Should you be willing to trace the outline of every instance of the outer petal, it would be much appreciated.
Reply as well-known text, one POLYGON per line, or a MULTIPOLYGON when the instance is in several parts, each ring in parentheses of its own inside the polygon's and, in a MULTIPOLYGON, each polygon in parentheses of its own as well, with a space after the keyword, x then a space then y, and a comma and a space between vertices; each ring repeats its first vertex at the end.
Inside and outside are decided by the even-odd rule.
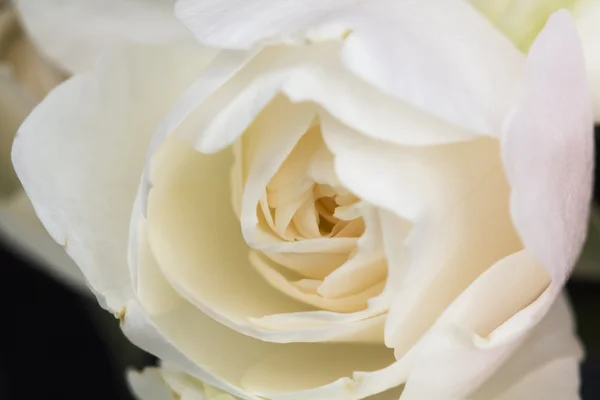
POLYGON ((40 48, 49 58, 69 72, 81 72, 91 67, 101 52, 127 42, 151 44, 175 43, 180 44, 189 42, 190 34, 173 16, 173 0, 14 0, 29 34, 40 48))
POLYGON ((431 115, 422 112, 399 100, 387 95, 360 79, 343 67, 339 59, 340 46, 336 43, 324 43, 305 47, 273 46, 257 52, 223 51, 190 88, 165 120, 163 128, 166 135, 173 131, 189 140, 202 152, 215 152, 233 143, 244 131, 268 103, 280 93, 286 95, 293 102, 316 102, 336 118, 362 133, 388 142, 417 145, 457 142, 471 139, 475 135, 431 115))
POLYGON ((203 383, 203 382, 170 366, 164 364, 159 368, 147 368, 140 372, 134 371, 128 371, 128 378, 129 384, 139 400, 171 400, 175 398, 182 400, 236 400, 232 396, 228 394, 203 383))
POLYGON ((79 269, 63 250, 48 234, 37 217, 29 199, 23 191, 19 190, 8 199, 0 202, 0 235, 19 251, 32 258, 47 272, 56 278, 89 295, 84 277, 79 269))
POLYGON ((560 286, 568 277, 578 256, 585 238, 591 198, 594 144, 593 139, 593 122, 582 51, 574 24, 568 12, 560 11, 553 15, 531 48, 528 60, 529 81, 523 98, 508 120, 503 138, 502 150, 505 169, 512 189, 511 207, 514 223, 525 246, 541 264, 546 267, 555 284, 560 286))
POLYGON ((469 399, 474 400, 528 400, 533 399, 556 400, 574 400, 579 399, 579 363, 582 353, 581 348, 575 334, 574 325, 567 301, 564 296, 559 296, 556 302, 545 317, 502 368, 474 394, 469 399))
POLYGON ((584 49, 590 86, 593 98, 594 110, 596 122, 600 122, 600 1, 596 0, 577 0, 574 13, 584 49))
POLYGON ((2 63, 0 74, 0 234, 13 248, 35 259, 36 263, 54 276, 88 293, 82 274, 75 264, 70 260, 61 247, 52 240, 38 220, 29 200, 20 186, 12 165, 10 155, 13 140, 19 126, 36 104, 36 100, 41 97, 60 81, 60 76, 55 74, 52 68, 40 58, 19 28, 13 9, 7 8, 0 10, 0 56, 2 63))
MULTIPOLYGON (((488 313, 482 305, 491 306, 490 302, 497 301, 497 297, 487 296, 482 290, 475 300, 468 297, 478 291, 474 291, 456 302, 442 318, 439 323, 420 344, 401 400, 419 400, 425 398, 484 400, 526 400, 530 399, 573 400, 578 399, 579 380, 578 365, 582 357, 582 351, 574 331, 573 322, 566 301, 560 296, 539 325, 527 336, 525 341, 501 338, 500 330, 484 337, 464 328, 467 320, 482 320, 472 317, 472 313, 483 315, 488 313), (482 377, 489 374, 490 368, 496 371, 477 390, 472 392, 482 381, 482 377), (499 362, 505 362, 501 368, 495 369, 499 362), (474 305, 473 300, 481 302, 474 305), (455 367, 461 365, 460 370, 455 367)), ((487 284, 475 285, 494 292, 494 281, 487 284)), ((505 327, 512 325, 513 333, 518 334, 518 324, 507 322, 505 327)), ((520 325, 528 316, 522 315, 520 325)), ((522 284, 514 286, 523 289, 522 284)))
MULTIPOLYGON (((468 400, 524 400, 537 399, 560 400, 578 400, 578 364, 581 354, 579 344, 575 338, 573 322, 565 299, 561 296, 541 323, 502 368, 473 395, 468 400)), ((133 371, 128 372, 129 383, 139 400, 170 400, 172 391, 185 399, 204 398, 192 396, 209 396, 206 400, 229 400, 233 397, 217 390, 212 390, 200 381, 167 365, 160 368, 148 368, 140 373, 133 371)), ((375 400, 397 400, 402 390, 400 389, 368 398, 375 400)))
POLYGON ((209 384, 218 387, 244 399, 255 400, 262 397, 278 400, 299 400, 309 398, 317 400, 347 400, 365 397, 400 384, 406 375, 406 363, 394 363, 393 354, 382 346, 335 344, 281 344, 269 343, 240 334, 219 323, 179 296, 167 282, 161 272, 148 246, 142 242, 138 288, 139 302, 131 301, 123 312, 124 332, 134 343, 180 369, 209 384), (314 374, 314 365, 327 365, 326 373, 314 374))
POLYGON ((128 221, 143 165, 147 145, 158 121, 189 81, 207 61, 202 53, 163 48, 149 49, 133 48, 102 60, 95 71, 75 77, 59 87, 30 115, 22 126, 13 146, 13 160, 16 171, 42 222, 53 238, 65 247, 68 253, 79 266, 104 306, 117 312, 132 295, 127 266, 128 221))
MULTIPOLYGON (((591 112, 581 52, 574 25, 568 13, 563 11, 554 14, 531 48, 528 64, 529 80, 526 93, 506 125, 503 147, 504 164, 512 188, 511 209, 514 222, 526 249, 508 257, 487 271, 445 312, 431 332, 430 336, 421 343, 421 350, 405 391, 406 399, 418 399, 429 396, 465 396, 491 375, 525 338, 532 328, 543 318, 560 292, 576 260, 585 236, 590 198, 593 142, 591 112), (502 300, 503 293, 497 290, 499 282, 520 294, 528 294, 494 316, 492 305, 507 305, 516 300, 513 295, 508 303, 502 300), (547 276, 550 285, 536 298, 545 286, 540 270, 547 276), (505 284, 521 274, 527 274, 528 278, 505 284), (457 371, 455 365, 460 362, 469 367, 457 371), (507 274, 514 267, 514 274, 507 274), (496 274, 505 278, 495 279, 496 274)), ((571 381, 564 384, 573 390, 576 376, 571 374, 571 381)), ((576 351, 568 356, 577 358, 576 351)))
POLYGON ((176 10, 177 14, 203 44, 229 48, 249 48, 273 43, 302 44, 330 40, 343 41, 341 57, 345 67, 367 82, 421 110, 474 132, 487 133, 497 132, 504 115, 519 87, 524 58, 510 42, 466 2, 441 0, 401 1, 390 0, 358 1, 333 0, 325 2, 305 0, 290 2, 263 0, 249 2, 242 0, 215 1, 178 0, 176 10), (440 32, 444 32, 444 39, 440 41, 440 32))
MULTIPOLYGON (((399 357, 418 340, 455 298, 463 292, 474 279, 498 260, 522 247, 510 221, 508 203, 509 189, 504 177, 497 142, 492 139, 481 139, 465 143, 419 148, 403 146, 392 146, 366 138, 321 115, 324 139, 335 156, 336 171, 340 180, 358 196, 398 217, 404 217, 412 223, 412 229, 407 239, 388 246, 405 247, 406 269, 394 278, 396 287, 393 293, 394 300, 386 321, 386 344, 395 348, 399 357)), ((391 217, 385 217, 381 221, 389 221, 391 217)))
POLYGON ((153 368, 149 367, 140 372, 134 371, 128 371, 127 378, 130 388, 138 400, 173 400, 172 394, 161 375, 159 368, 153 368))

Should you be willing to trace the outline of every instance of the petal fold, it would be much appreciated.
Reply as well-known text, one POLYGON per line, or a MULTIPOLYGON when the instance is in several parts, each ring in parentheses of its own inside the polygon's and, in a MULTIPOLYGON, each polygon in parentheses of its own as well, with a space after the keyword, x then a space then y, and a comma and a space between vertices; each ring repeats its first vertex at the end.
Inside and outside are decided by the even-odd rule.
POLYGON ((342 42, 341 59, 346 69, 370 84, 417 109, 472 132, 491 134, 498 131, 503 118, 520 87, 525 58, 490 22, 464 1, 424 0, 418 2, 389 0, 353 1, 335 0, 317 3, 309 0, 302 0, 291 3, 271 0, 262 0, 249 2, 237 0, 215 0, 209 1, 179 0, 176 5, 176 13, 202 44, 224 48, 247 49, 277 44, 311 45, 327 41, 342 42), (444 32, 444 40, 440 40, 439 32, 444 32))
POLYGON ((594 142, 592 108, 587 84, 584 58, 575 25, 568 11, 559 11, 552 15, 530 50, 527 63, 528 80, 522 100, 518 103, 506 123, 502 141, 502 152, 504 165, 511 188, 511 212, 514 223, 526 248, 547 269, 555 284, 560 287, 568 277, 578 257, 586 235, 592 188, 592 176, 594 161, 594 142))
POLYGON ((97 64, 93 71, 74 77, 58 87, 31 113, 21 127, 14 143, 12 156, 16 172, 41 221, 55 241, 62 245, 82 270, 90 286, 104 307, 116 312, 133 296, 127 265, 127 246, 129 231, 129 221, 138 184, 144 164, 147 146, 159 120, 206 61, 205 55, 188 49, 133 47, 107 56, 97 64))

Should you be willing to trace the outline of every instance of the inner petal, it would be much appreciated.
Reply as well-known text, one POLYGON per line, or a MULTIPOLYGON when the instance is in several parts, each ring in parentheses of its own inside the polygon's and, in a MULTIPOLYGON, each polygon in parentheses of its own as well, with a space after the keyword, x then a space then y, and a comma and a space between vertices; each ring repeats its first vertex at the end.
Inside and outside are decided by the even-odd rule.
POLYGON ((348 208, 360 200, 339 184, 333 170, 333 157, 324 144, 319 124, 316 119, 309 129, 302 137, 266 186, 266 199, 262 199, 257 211, 260 215, 259 219, 266 221, 268 226, 284 241, 297 241, 311 238, 328 237, 360 237, 364 231, 364 223, 359 215, 346 219, 341 219, 335 214, 338 207, 348 208))
POLYGON ((313 306, 318 308, 340 312, 355 312, 365 309, 369 300, 382 292, 384 286, 384 282, 380 282, 374 285, 368 286, 358 293, 351 293, 344 297, 335 298, 322 296, 317 290, 323 281, 303 279, 295 276, 276 264, 269 261, 258 252, 250 252, 250 261, 256 269, 270 285, 292 298, 313 306))
MULTIPOLYGON (((238 218, 233 208, 224 207, 230 195, 227 178, 232 159, 230 151, 209 155, 197 152, 185 142, 169 137, 159 148, 151 160, 149 176, 152 184, 149 194, 147 220, 139 227, 146 233, 138 237, 148 239, 148 246, 156 260, 156 267, 167 280, 162 283, 153 281, 154 275, 140 267, 138 276, 145 284, 138 283, 138 292, 147 294, 158 302, 145 305, 155 312, 179 306, 177 298, 182 297, 200 312, 240 333, 263 341, 280 343, 299 342, 363 342, 380 343, 383 336, 383 320, 370 318, 376 314, 372 311, 361 317, 330 321, 319 325, 299 323, 290 328, 290 324, 262 326, 253 322, 274 315, 300 315, 308 311, 316 311, 320 308, 297 301, 269 283, 249 261, 249 250, 240 232, 238 218), (178 296, 161 296, 152 294, 156 289, 165 294, 174 293, 178 296)), ((308 244, 308 251, 276 252, 276 257, 311 266, 316 276, 308 278, 297 274, 290 286, 308 296, 328 273, 346 261, 350 248, 334 244, 344 238, 322 238, 316 240, 334 242, 332 247, 312 239, 294 243, 280 242, 286 245, 308 244), (320 265, 324 267, 322 271, 318 271, 320 265)), ((359 301, 355 299, 316 300, 341 305, 346 302, 359 301)), ((361 307, 368 303, 370 295, 362 294, 361 307)), ((143 252, 140 262, 146 260, 143 252)))
MULTIPOLYGON (((292 298, 323 310, 346 313, 350 313, 368 309, 369 300, 380 295, 384 287, 387 274, 387 265, 381 245, 374 245, 380 239, 379 226, 373 222, 368 237, 363 238, 367 228, 363 215, 366 204, 340 184, 335 172, 333 156, 324 143, 319 120, 315 115, 303 134, 265 185, 262 196, 254 208, 260 228, 269 235, 271 241, 279 241, 282 246, 267 249, 264 245, 248 242, 256 250, 250 254, 251 263, 270 285, 292 298), (333 251, 323 251, 315 248, 298 253, 290 245, 314 242, 332 243, 341 239, 356 239, 353 245, 333 251)), ((256 182, 249 178, 258 172, 252 170, 252 165, 247 165, 244 173, 242 157, 258 159, 251 146, 244 146, 244 143, 254 143, 254 147, 262 142, 256 138, 264 134, 249 128, 237 145, 242 147, 236 154, 237 160, 233 178, 246 175, 247 179, 240 184, 239 179, 232 179, 232 185, 239 185, 235 191, 243 197, 243 202, 249 198, 244 192, 250 190, 257 191, 256 182)), ((241 208, 252 209, 251 204, 243 204, 241 208)))

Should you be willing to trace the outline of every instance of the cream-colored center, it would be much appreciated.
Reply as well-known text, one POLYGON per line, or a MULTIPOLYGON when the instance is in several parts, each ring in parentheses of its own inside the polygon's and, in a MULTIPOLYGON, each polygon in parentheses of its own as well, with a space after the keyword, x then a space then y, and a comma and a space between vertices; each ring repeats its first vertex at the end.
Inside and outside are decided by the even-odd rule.
POLYGON ((381 293, 385 284, 387 268, 384 258, 381 254, 360 248, 359 240, 365 236, 367 229, 363 215, 366 205, 339 182, 334 171, 334 158, 324 143, 319 124, 315 121, 299 141, 269 181, 256 207, 259 229, 280 241, 281 245, 277 250, 251 250, 250 259, 257 270, 272 286, 295 299, 321 309, 342 312, 354 312, 366 308, 369 299, 381 293), (357 279, 358 275, 367 276, 367 279, 357 279), (290 247, 301 243, 302 247, 290 247))
POLYGON ((257 211, 260 220, 276 235, 286 241, 296 241, 326 237, 360 237, 364 231, 364 223, 356 207, 360 200, 341 186, 333 174, 333 157, 323 143, 319 127, 314 125, 302 138, 292 152, 269 182, 266 189, 266 195, 259 204, 257 211))

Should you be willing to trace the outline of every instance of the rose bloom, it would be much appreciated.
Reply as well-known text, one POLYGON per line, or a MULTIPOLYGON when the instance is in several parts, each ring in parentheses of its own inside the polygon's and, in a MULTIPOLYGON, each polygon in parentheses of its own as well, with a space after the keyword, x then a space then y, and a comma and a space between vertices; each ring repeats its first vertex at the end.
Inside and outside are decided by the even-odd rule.
POLYGON ((43 225, 80 267, 101 305, 117 316, 131 341, 162 359, 162 369, 130 374, 132 387, 143 398, 174 393, 182 398, 277 400, 336 399, 466 400, 577 399, 580 349, 562 290, 584 242, 590 201, 593 160, 593 118, 584 58, 574 19, 564 10, 553 13, 525 53, 466 1, 407 1, 254 2, 179 0, 175 11, 189 32, 169 14, 167 1, 86 1, 58 3, 24 0, 17 2, 31 32, 51 58, 80 73, 54 90, 23 123, 13 146, 13 163, 43 225), (119 50, 108 50, 124 36, 132 43, 119 50), (86 42, 99 59, 78 51, 86 42))

